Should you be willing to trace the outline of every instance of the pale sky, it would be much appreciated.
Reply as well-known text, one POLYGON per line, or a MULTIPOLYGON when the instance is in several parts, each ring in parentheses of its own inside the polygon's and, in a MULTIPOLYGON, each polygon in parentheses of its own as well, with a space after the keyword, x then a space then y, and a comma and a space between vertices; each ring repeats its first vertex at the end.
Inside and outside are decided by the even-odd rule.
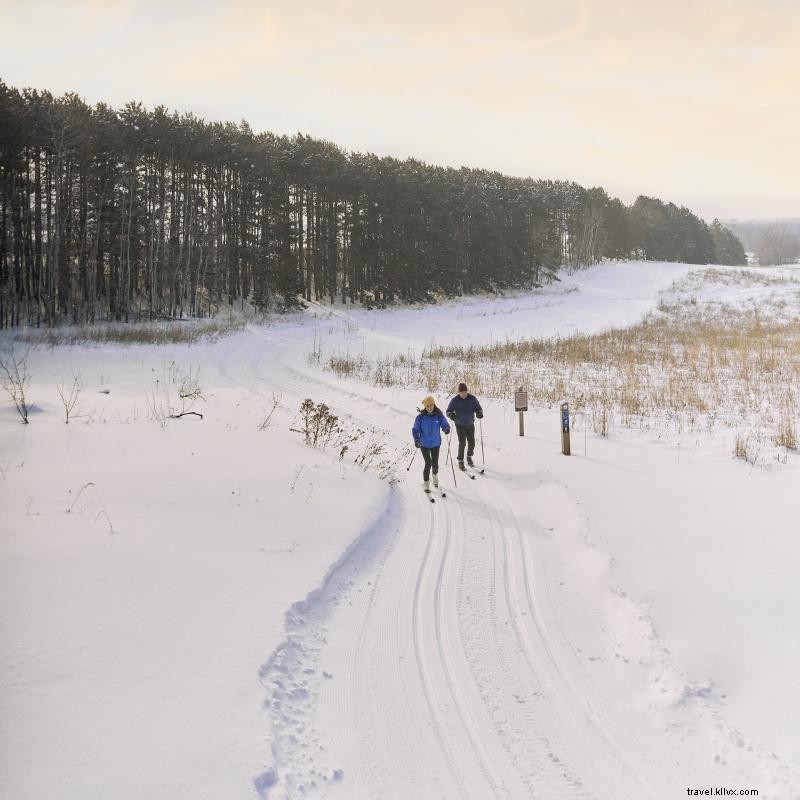
POLYGON ((91 104, 102 101, 118 108, 131 99, 193 113, 207 120, 247 120, 255 131, 307 135, 332 141, 345 149, 421 160, 440 165, 486 168, 517 176, 573 180, 587 187, 599 185, 628 204, 641 193, 689 207, 709 222, 714 218, 800 217, 800 0, 515 0, 484 2, 465 0, 318 0, 194 0, 183 2, 140 0, 0 0, 0 77, 12 86, 76 92, 91 104))

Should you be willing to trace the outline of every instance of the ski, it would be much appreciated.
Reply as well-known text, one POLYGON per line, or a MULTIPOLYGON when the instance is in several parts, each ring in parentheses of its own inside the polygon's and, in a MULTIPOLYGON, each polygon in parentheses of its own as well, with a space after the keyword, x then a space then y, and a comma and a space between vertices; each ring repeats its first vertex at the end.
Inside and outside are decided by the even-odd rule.
POLYGON ((478 474, 483 475, 485 472, 485 467, 478 468, 472 463, 468 463, 466 471, 473 475, 478 474))
POLYGON ((434 487, 433 489, 429 488, 427 489, 423 488, 423 490, 427 496, 427 498, 431 503, 435 503, 435 499, 432 495, 434 491, 438 493, 441 498, 446 498, 447 496, 446 492, 442 489, 438 487, 434 487))

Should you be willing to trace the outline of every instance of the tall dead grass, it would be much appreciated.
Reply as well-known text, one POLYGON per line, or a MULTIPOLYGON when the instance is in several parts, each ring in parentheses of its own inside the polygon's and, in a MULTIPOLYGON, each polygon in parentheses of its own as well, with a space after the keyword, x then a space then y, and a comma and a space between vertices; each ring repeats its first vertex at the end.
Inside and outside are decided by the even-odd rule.
POLYGON ((244 322, 229 322, 203 321, 187 320, 164 323, 149 322, 145 323, 113 323, 40 329, 32 328, 26 329, 16 334, 15 339, 29 344, 49 346, 107 344, 144 345, 187 344, 207 339, 215 339, 242 329, 244 322))
POLYGON ((567 397, 574 413, 591 414, 591 428, 606 436, 613 424, 639 428, 668 427, 679 433, 702 429, 712 431, 719 426, 769 431, 775 445, 795 450, 797 421, 800 410, 800 320, 779 321, 763 314, 758 308, 742 309, 717 304, 663 303, 639 324, 596 334, 547 339, 535 338, 506 341, 485 346, 433 347, 416 357, 409 353, 372 362, 362 356, 355 360, 340 356, 327 362, 329 369, 383 386, 416 386, 442 394, 451 393, 460 380, 466 380, 475 394, 511 400, 518 385, 527 387, 529 404, 551 407, 567 397))

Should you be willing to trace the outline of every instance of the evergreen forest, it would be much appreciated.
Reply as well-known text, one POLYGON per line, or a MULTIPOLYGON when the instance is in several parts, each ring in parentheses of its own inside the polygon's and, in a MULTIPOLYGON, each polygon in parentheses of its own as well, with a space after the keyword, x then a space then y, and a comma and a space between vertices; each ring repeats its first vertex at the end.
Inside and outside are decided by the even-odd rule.
POLYGON ((716 220, 710 226, 685 207, 642 195, 629 207, 599 187, 587 189, 573 182, 514 177, 486 170, 445 168, 420 162, 346 151, 332 143, 299 134, 291 137, 253 132, 247 123, 213 123, 158 107, 150 112, 134 101, 119 111, 101 103, 92 108, 74 93, 61 96, 30 89, 18 90, 0 81, 0 327, 214 316, 227 304, 247 304, 258 310, 291 310, 310 300, 351 301, 378 308, 397 302, 434 302, 437 297, 535 287, 551 279, 561 267, 577 269, 608 258, 720 264, 746 264, 742 243, 716 220))

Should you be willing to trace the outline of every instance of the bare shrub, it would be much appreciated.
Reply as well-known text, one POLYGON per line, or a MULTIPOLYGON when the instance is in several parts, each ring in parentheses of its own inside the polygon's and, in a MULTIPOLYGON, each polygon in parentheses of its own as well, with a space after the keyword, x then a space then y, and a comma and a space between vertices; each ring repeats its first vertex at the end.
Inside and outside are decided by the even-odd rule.
POLYGON ((71 417, 77 417, 76 411, 78 407, 80 394, 83 388, 83 382, 80 373, 73 370, 72 375, 73 379, 72 384, 68 386, 65 383, 57 384, 57 391, 64 407, 65 415, 65 423, 68 424, 71 417))
POLYGON ((408 449, 393 451, 386 445, 387 431, 375 428, 365 430, 342 421, 323 403, 317 404, 310 399, 305 399, 301 405, 302 428, 291 428, 292 431, 303 434, 306 444, 323 449, 331 445, 338 453, 338 460, 343 461, 352 455, 352 462, 365 471, 376 473, 380 479, 392 483, 396 483, 395 468, 408 449))
POLYGON ((260 432, 270 427, 273 415, 280 406, 282 398, 282 394, 273 392, 272 395, 272 405, 268 412, 265 408, 263 411, 264 415, 258 424, 257 428, 260 432))
POLYGON ((324 448, 338 430, 338 417, 331 412, 328 406, 322 403, 316 404, 310 399, 305 399, 302 403, 300 409, 303 425, 302 429, 298 431, 304 435, 305 443, 315 447, 324 448))
POLYGON ((145 395, 145 401, 148 412, 148 418, 158 424, 164 429, 170 419, 177 419, 189 415, 196 416, 203 420, 203 413, 192 410, 196 401, 205 401, 199 382, 199 368, 195 370, 190 366, 183 368, 173 360, 168 363, 162 362, 162 379, 157 377, 145 395))
POLYGON ((178 411, 171 414, 174 418, 179 418, 188 414, 194 414, 202 418, 202 414, 191 410, 195 402, 199 400, 205 401, 199 382, 199 367, 194 372, 190 365, 185 372, 179 371, 176 376, 175 382, 178 386, 178 398, 180 402, 180 407, 178 411))
POLYGON ((29 408, 26 397, 26 393, 29 386, 30 378, 27 361, 30 350, 18 356, 13 348, 0 357, 0 383, 14 403, 17 411, 23 423, 28 424, 28 418, 29 408))

